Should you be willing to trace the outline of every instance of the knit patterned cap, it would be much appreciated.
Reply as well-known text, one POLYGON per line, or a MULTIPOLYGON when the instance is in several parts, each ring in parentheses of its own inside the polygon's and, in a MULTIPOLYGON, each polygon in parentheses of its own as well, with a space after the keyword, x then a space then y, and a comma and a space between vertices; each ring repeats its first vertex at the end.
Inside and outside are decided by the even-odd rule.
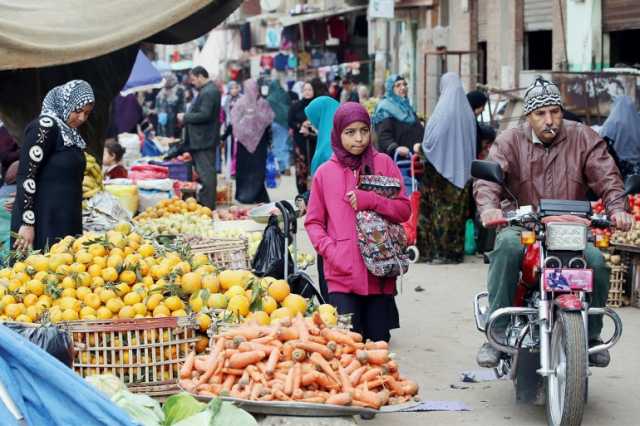
POLYGON ((557 105, 563 108, 563 104, 558 86, 554 83, 546 80, 539 76, 538 76, 525 92, 523 109, 526 116, 533 111, 542 107, 557 105))

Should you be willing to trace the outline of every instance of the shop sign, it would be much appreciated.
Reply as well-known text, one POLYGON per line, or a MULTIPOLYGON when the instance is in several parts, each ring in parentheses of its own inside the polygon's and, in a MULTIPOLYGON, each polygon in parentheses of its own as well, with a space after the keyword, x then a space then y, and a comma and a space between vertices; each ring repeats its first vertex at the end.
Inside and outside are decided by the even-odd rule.
POLYGON ((370 18, 376 18, 393 19, 395 10, 395 0, 371 0, 369 3, 368 14, 370 18))

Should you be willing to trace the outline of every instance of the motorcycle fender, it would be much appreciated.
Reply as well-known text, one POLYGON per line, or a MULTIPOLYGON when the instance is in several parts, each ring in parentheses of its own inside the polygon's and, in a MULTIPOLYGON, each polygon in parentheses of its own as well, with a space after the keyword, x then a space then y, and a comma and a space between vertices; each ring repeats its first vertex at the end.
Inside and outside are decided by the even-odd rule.
POLYGON ((564 311, 580 311, 584 308, 582 302, 576 295, 570 294, 563 294, 554 299, 554 305, 560 309, 564 311))

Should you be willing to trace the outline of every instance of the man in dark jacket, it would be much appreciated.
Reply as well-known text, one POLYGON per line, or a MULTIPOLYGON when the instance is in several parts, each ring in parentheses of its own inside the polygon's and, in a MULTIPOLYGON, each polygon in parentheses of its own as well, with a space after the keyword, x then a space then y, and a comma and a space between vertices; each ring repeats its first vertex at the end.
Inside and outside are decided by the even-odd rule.
POLYGON ((196 171, 200 177, 202 188, 198 196, 200 203, 215 210, 217 192, 216 157, 216 148, 220 141, 220 119, 221 95, 219 91, 209 79, 209 74, 203 67, 197 66, 190 71, 190 81, 199 91, 198 95, 192 103, 188 112, 178 114, 178 119, 184 123, 186 128, 185 145, 187 151, 191 153, 196 171))

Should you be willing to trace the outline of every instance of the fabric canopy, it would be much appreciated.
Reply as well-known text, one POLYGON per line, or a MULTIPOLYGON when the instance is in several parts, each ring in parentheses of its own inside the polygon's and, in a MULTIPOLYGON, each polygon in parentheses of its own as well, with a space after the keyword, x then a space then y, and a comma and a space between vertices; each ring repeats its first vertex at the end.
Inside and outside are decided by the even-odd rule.
POLYGON ((77 62, 106 54, 144 40, 165 44, 183 43, 203 35, 219 23, 238 7, 240 0, 115 0, 105 1, 65 0, 48 1, 36 0, 0 0, 0 70, 34 68, 77 62))
POLYGON ((155 68, 146 56, 140 51, 138 51, 134 65, 130 75, 121 92, 121 95, 125 96, 128 94, 154 88, 158 88, 162 86, 162 76, 159 71, 155 68))

